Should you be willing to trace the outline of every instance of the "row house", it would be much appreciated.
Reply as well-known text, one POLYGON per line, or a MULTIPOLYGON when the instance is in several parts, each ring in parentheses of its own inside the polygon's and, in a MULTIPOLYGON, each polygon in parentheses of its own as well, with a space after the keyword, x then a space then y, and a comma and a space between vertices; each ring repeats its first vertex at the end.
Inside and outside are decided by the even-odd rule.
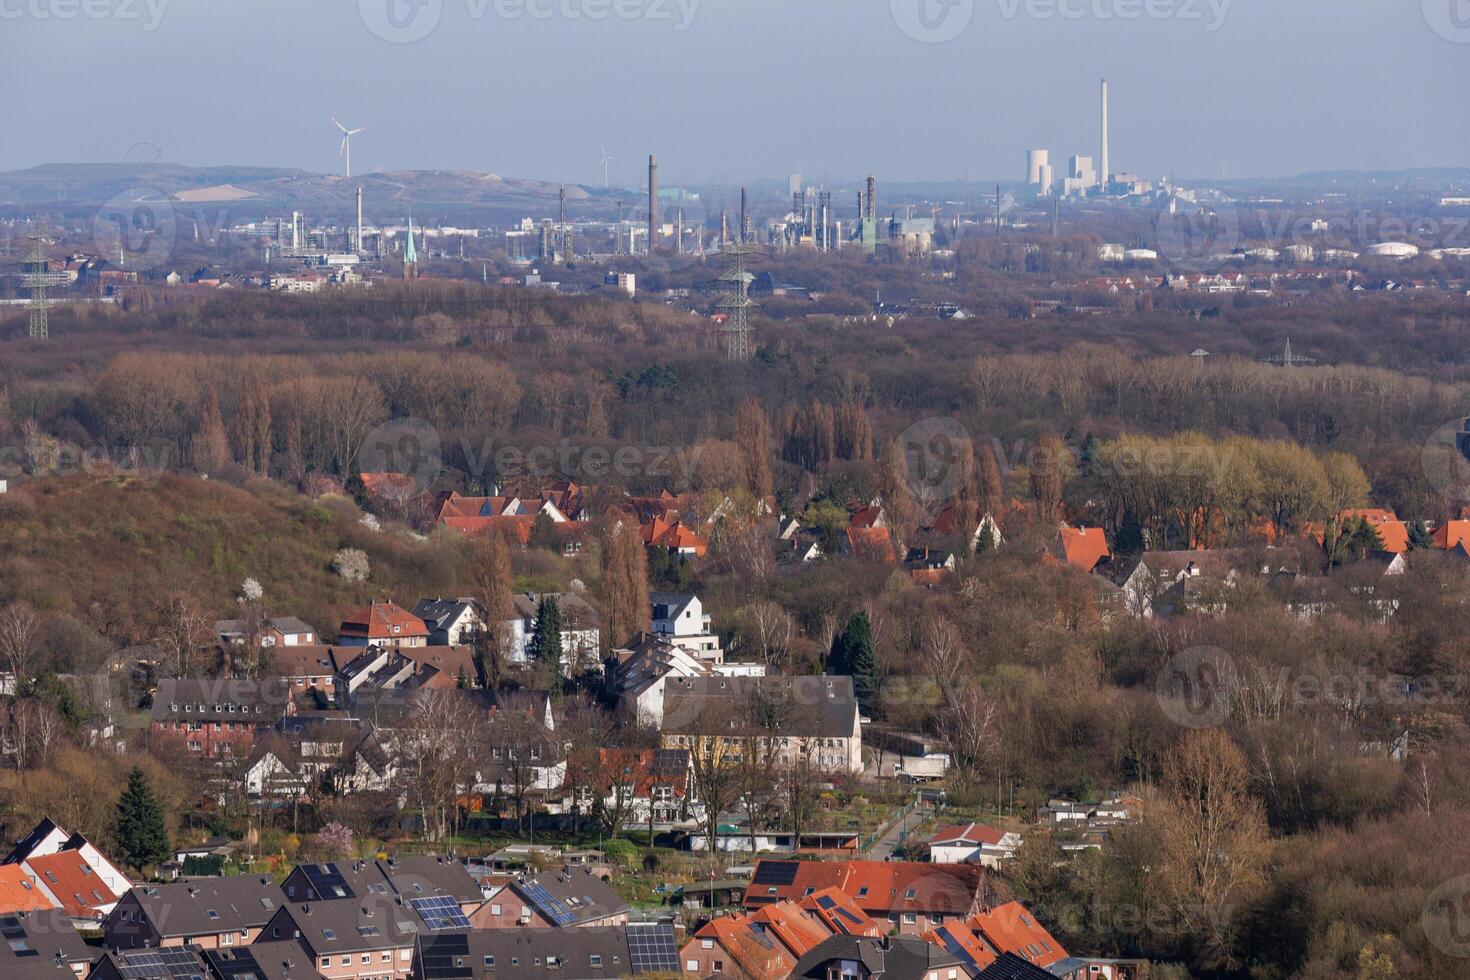
POLYGON ((257 737, 272 730, 283 716, 295 713, 296 707, 283 683, 273 678, 257 681, 237 679, 191 678, 169 678, 161 680, 154 694, 149 719, 149 741, 152 746, 173 745, 208 758, 248 756, 257 737))

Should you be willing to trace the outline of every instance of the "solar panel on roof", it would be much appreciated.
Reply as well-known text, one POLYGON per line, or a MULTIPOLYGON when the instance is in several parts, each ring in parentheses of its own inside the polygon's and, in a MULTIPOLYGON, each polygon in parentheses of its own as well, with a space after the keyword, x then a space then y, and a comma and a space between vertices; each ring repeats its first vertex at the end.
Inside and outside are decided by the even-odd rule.
POLYGON ((420 948, 423 980, 467 980, 475 975, 468 963, 469 946, 467 933, 448 933, 423 940, 420 948))
POLYGON ((577 917, 566 905, 563 901, 551 895, 539 882, 532 881, 520 885, 526 896, 543 916, 551 920, 554 925, 563 926, 574 923, 577 917))
POLYGON ((326 900, 342 898, 356 898, 355 894, 334 862, 320 865, 305 865, 302 869, 319 900, 326 900))
POLYGON ((161 977, 170 980, 191 980, 202 975, 202 970, 195 952, 188 949, 175 948, 151 950, 127 955, 127 962, 120 965, 120 973, 124 980, 156 980, 161 977))
POLYGON ((788 885, 793 884, 799 869, 799 862, 791 861, 760 861, 752 881, 757 884, 788 885))
POLYGON ((631 923, 626 927, 630 956, 630 965, 633 973, 679 972, 679 964, 671 925, 664 923, 631 923))
POLYGON ((463 929, 470 929, 470 924, 457 902, 452 896, 435 896, 426 898, 418 898, 410 900, 410 904, 432 931, 463 929))

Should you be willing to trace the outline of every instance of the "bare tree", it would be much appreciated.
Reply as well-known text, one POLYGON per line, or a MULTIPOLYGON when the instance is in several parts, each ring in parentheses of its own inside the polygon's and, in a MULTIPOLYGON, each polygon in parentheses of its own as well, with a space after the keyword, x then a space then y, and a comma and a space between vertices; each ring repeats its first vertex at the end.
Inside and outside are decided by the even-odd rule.
POLYGON ((786 662, 794 633, 794 623, 791 617, 779 604, 769 601, 756 603, 746 609, 747 618, 759 650, 762 661, 771 672, 786 662))
POLYGON ((39 657, 39 642, 40 622, 34 610, 29 603, 21 601, 10 604, 0 614, 0 659, 8 670, 13 673, 18 685, 32 677, 39 657))
POLYGON ((942 688, 950 688, 958 681, 965 668, 965 651, 963 641, 957 628, 947 619, 937 613, 927 619, 923 628, 921 651, 924 669, 942 688))
POLYGON ((183 677, 191 673, 191 661, 195 653, 207 644, 211 636, 210 628, 198 603, 193 597, 183 593, 172 593, 161 602, 155 612, 155 641, 173 661, 178 676, 183 677))
POLYGON ((484 619, 476 629, 474 640, 478 665, 485 685, 492 688, 498 685, 510 653, 511 641, 509 630, 514 611, 512 595, 513 579, 509 545, 504 536, 491 530, 475 540, 474 578, 478 607, 477 614, 484 619))

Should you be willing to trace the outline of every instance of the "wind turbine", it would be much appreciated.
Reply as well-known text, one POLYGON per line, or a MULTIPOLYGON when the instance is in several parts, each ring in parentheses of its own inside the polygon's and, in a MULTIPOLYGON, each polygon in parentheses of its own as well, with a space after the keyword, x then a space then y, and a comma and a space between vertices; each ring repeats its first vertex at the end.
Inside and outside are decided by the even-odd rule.
POLYGON ((604 145, 601 149, 601 158, 600 163, 603 173, 603 185, 605 190, 608 186, 609 182, 608 177, 608 167, 609 163, 612 158, 608 153, 604 145))
POLYGON ((344 155, 344 178, 351 178, 350 157, 350 137, 365 131, 366 127, 362 127, 350 130, 333 117, 331 121, 344 133, 338 154, 344 155))

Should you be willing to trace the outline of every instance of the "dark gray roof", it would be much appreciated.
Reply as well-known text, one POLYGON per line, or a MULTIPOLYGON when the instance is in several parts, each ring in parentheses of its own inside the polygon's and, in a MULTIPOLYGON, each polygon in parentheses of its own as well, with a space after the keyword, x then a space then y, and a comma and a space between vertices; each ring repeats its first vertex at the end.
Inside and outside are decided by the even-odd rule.
POLYGON ((833 738, 851 737, 858 722, 858 705, 850 676, 794 676, 777 675, 764 677, 699 676, 667 679, 664 690, 663 731, 668 734, 737 736, 754 725, 790 736, 833 738))
POLYGON ((914 937, 897 936, 878 939, 847 935, 834 935, 806 953, 797 963, 791 976, 803 978, 825 978, 827 964, 835 960, 861 961, 872 980, 922 980, 929 971, 961 966, 962 960, 939 947, 914 937))
POLYGON ((1056 974, 1041 968, 1010 952, 1002 952, 999 957, 976 976, 976 980, 1055 980, 1056 974))
POLYGON ((679 972, 677 948, 670 923, 640 923, 617 927, 589 927, 570 929, 499 929, 421 937, 415 959, 416 975, 425 980, 539 980, 549 975, 569 980, 597 980, 654 973, 671 974, 679 972))
POLYGON ((100 980, 193 980, 210 976, 201 949, 196 946, 191 945, 182 947, 154 948, 112 952, 105 954, 88 977, 100 980))
POLYGON ((221 678, 166 678, 161 680, 154 695, 150 715, 151 721, 246 722, 258 725, 274 725, 284 713, 290 698, 287 684, 276 678, 256 680, 221 678))
POLYGON ((253 945, 204 951, 204 957, 215 976, 222 980, 310 980, 317 975, 312 961, 299 944, 293 941, 256 941, 253 945))
POLYGON ((513 605, 518 616, 524 621, 533 621, 538 614, 540 601, 544 599, 552 599, 556 601, 563 618, 564 628, 592 629, 597 627, 600 620, 596 609, 577 593, 564 592, 562 593, 519 593, 513 596, 513 605))
POLYGON ((307 945, 316 956, 395 949, 411 946, 419 934, 429 931, 423 920, 406 901, 397 896, 376 896, 347 900, 294 903, 282 908, 266 927, 262 937, 269 939, 295 939, 307 945))
MULTIPOLYGON (((272 878, 260 876, 242 875, 199 879, 178 883, 136 886, 127 894, 137 901, 143 913, 163 938, 192 936, 261 928, 286 901, 285 895, 272 878)), ((118 928, 126 928, 114 910, 107 922, 118 928)))
MULTIPOLYGON (((67 915, 59 910, 11 912, 0 914, 0 960, 0 976, 8 978, 27 964, 40 963, 51 971, 58 965, 67 970, 69 964, 92 961, 100 952, 87 944, 67 915)), ((37 970, 38 975, 47 976, 46 970, 37 970)))
POLYGON ((437 597, 421 599, 414 605, 411 611, 413 615, 423 620, 431 631, 446 629, 467 610, 478 607, 475 600, 466 598, 450 599, 437 597))
POLYGON ((653 592, 648 595, 652 610, 653 619, 676 619, 683 611, 696 597, 692 594, 669 592, 653 592))
POLYGON ((411 858, 392 858, 375 862, 396 890, 407 899, 437 895, 448 895, 463 903, 483 900, 483 894, 477 881, 458 860, 448 857, 431 855, 411 858))
POLYGON ((554 926, 573 926, 628 912, 630 907, 610 886, 584 868, 564 868, 559 871, 542 873, 536 876, 521 876, 509 882, 507 886, 523 898, 554 926))

